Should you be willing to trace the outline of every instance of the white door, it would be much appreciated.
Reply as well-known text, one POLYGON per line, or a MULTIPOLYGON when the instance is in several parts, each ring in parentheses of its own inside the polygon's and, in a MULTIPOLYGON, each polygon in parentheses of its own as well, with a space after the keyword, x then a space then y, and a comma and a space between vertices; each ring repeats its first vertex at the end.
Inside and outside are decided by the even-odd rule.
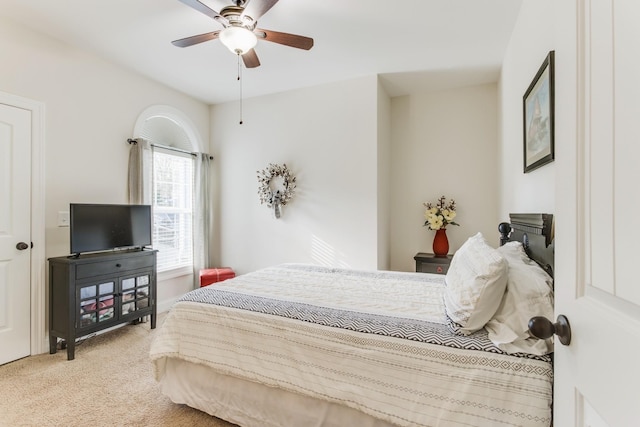
POLYGON ((30 283, 30 248, 31 238, 30 234, 31 208, 30 201, 31 191, 31 111, 0 104, 0 365, 14 360, 30 355, 30 283), (26 244, 27 248, 20 249, 16 246, 21 242, 26 244))
POLYGON ((555 367, 554 426, 640 426, 640 264, 639 250, 640 230, 636 217, 640 214, 640 30, 640 2, 636 0, 578 0, 557 6, 559 40, 556 57, 556 105, 560 114, 556 121, 557 175, 556 270, 556 315, 565 314, 571 325, 573 338, 570 346, 563 346, 556 340, 555 367))

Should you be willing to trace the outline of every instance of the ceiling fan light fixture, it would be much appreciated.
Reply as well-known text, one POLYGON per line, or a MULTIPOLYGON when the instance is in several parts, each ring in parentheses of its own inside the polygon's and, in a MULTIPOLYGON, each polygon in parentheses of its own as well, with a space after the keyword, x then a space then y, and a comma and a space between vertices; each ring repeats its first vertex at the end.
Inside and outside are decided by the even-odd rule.
POLYGON ((257 43, 257 37, 253 32, 243 27, 235 26, 230 26, 221 31, 219 35, 220 41, 234 54, 242 55, 254 48, 257 43))

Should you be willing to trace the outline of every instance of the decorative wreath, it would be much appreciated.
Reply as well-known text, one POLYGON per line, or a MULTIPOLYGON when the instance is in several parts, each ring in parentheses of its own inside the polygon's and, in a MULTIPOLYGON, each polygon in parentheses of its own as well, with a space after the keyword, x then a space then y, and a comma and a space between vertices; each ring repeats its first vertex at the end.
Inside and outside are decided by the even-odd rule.
POLYGON ((296 178, 287 167, 285 163, 281 165, 270 163, 267 168, 261 171, 257 171, 259 184, 258 193, 261 204, 266 204, 271 208, 278 198, 279 203, 284 206, 293 198, 296 186, 296 178), (283 188, 274 192, 269 183, 276 177, 282 177, 283 181, 283 188))

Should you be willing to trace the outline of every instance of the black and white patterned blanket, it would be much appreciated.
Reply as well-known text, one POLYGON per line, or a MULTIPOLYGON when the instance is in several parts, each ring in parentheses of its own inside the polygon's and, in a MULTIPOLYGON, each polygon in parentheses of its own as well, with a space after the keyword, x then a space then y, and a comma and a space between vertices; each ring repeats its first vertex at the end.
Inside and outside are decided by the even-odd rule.
MULTIPOLYGON (((416 341, 459 349, 483 351, 500 354, 506 354, 489 340, 486 330, 482 329, 468 336, 455 334, 456 325, 447 318, 447 323, 438 323, 417 319, 382 315, 363 311, 354 311, 280 299, 275 299, 264 296, 239 293, 221 289, 215 286, 200 288, 186 294, 178 300, 210 304, 283 317, 325 326, 416 341)), ((522 353, 514 356, 550 361, 550 356, 538 356, 522 353)), ((320 272, 335 272, 337 269, 314 266, 305 266, 305 269, 311 269, 320 272)), ((360 275, 393 275, 393 272, 356 272, 360 275)), ((300 269, 300 265, 287 265, 286 268, 300 269)), ((325 287, 319 286, 317 292, 324 292, 325 287)))

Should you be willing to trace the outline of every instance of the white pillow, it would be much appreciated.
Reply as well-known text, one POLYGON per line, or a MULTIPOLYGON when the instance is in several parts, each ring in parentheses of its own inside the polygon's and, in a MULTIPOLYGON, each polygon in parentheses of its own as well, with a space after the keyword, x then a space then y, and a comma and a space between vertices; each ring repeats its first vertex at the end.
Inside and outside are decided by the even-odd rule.
POLYGON ((488 338, 497 346, 508 353, 522 352, 539 355, 547 354, 553 351, 553 339, 541 340, 530 336, 528 329, 528 321, 535 316, 544 316, 552 320, 554 313, 553 279, 536 263, 529 259, 520 242, 510 242, 497 249, 509 263, 507 288, 499 308, 493 317, 484 328, 488 331, 488 338))
POLYGON ((449 318, 461 327, 457 330, 466 336, 482 328, 492 318, 499 306, 506 288, 507 278, 507 263, 497 250, 491 247, 486 241, 482 234, 479 233, 469 238, 454 255, 445 279, 446 285, 444 299, 446 311, 449 318))

